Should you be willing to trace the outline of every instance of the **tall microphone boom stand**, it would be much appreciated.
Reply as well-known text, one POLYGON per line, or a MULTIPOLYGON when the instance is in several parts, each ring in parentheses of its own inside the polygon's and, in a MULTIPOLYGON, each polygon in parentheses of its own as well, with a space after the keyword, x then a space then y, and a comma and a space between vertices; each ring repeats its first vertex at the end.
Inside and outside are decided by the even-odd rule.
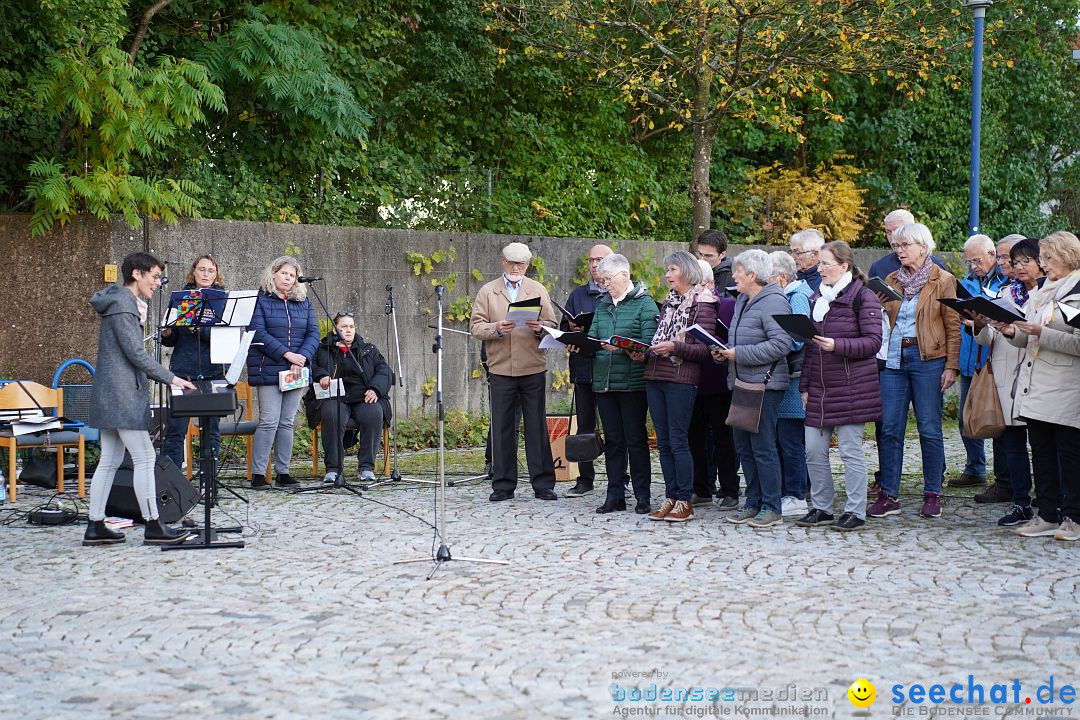
POLYGON ((437 481, 423 479, 402 477, 398 467, 397 421, 398 415, 397 399, 399 390, 404 392, 404 386, 400 346, 396 316, 396 309, 392 285, 386 284, 385 289, 388 294, 384 309, 387 320, 387 343, 389 355, 390 334, 393 330, 393 341, 395 366, 391 368, 393 384, 391 430, 393 466, 390 476, 384 480, 366 484, 361 486, 365 491, 402 481, 419 484, 438 485, 437 481))
POLYGON ((435 558, 430 557, 396 561, 394 564, 434 561, 434 566, 426 579, 431 578, 443 563, 453 560, 481 563, 507 565, 510 561, 465 557, 452 557, 449 547, 450 544, 446 532, 446 514, 445 501, 446 489, 445 466, 445 410, 443 400, 443 306, 445 287, 440 285, 436 289, 438 308, 438 321, 435 342, 432 349, 437 358, 436 399, 438 434, 438 484, 436 510, 436 527, 440 542, 435 558))

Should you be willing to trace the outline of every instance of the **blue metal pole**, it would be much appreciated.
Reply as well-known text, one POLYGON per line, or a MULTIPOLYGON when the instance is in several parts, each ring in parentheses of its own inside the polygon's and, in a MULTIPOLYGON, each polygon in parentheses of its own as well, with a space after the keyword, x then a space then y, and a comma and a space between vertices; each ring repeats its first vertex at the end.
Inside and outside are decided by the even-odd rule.
POLYGON ((991 4, 988 2, 984 4, 969 3, 969 7, 973 5, 974 21, 972 84, 971 135, 971 150, 969 188, 969 235, 978 233, 979 217, 981 118, 982 72, 983 41, 986 5, 991 4))

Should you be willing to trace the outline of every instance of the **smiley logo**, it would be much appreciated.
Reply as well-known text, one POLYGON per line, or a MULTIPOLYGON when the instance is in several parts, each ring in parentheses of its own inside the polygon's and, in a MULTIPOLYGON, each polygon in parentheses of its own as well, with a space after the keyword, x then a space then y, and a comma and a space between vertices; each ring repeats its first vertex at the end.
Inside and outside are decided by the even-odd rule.
POLYGON ((872 705, 876 698, 876 689, 874 685, 864 678, 860 678, 849 687, 847 694, 850 702, 857 708, 865 709, 872 705))

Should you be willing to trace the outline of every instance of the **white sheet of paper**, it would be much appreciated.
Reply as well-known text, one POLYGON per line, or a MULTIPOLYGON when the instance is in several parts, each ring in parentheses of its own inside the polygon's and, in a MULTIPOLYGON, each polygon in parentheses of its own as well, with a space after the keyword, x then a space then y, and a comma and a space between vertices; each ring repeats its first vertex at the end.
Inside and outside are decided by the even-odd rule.
POLYGON ((1068 322, 1072 321, 1075 316, 1080 313, 1080 309, 1075 308, 1066 305, 1058 301, 1057 305, 1062 314, 1068 322))
POLYGON ((243 327, 212 326, 210 330, 210 361, 214 364, 228 364, 235 358, 245 331, 243 327))
POLYGON ((174 326, 179 311, 175 308, 169 308, 164 318, 162 323, 162 327, 170 327, 174 326))
POLYGON ((544 350, 549 349, 566 349, 566 345, 556 340, 553 335, 547 334, 542 339, 539 344, 539 348, 544 350))
POLYGON ((240 339, 239 345, 229 367, 226 372, 226 382, 230 385, 235 385, 238 381, 246 365, 247 354, 256 331, 244 331, 240 339))
POLYGON ((504 319, 515 323, 515 327, 522 327, 526 326, 527 322, 538 320, 541 311, 541 307, 539 304, 535 306, 516 309, 510 309, 504 319))
POLYGON ((323 389, 322 385, 317 382, 313 384, 315 398, 320 400, 335 397, 341 397, 345 396, 345 388, 342 378, 335 378, 330 383, 328 389, 323 389))
POLYGON ((258 291, 253 290, 229 291, 221 323, 235 327, 245 327, 250 324, 256 304, 258 291))

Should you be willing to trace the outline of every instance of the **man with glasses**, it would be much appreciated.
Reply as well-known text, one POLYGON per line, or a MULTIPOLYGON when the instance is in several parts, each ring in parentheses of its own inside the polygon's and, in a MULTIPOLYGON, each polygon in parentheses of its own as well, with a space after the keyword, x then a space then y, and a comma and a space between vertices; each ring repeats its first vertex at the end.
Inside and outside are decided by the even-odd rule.
POLYGON ((705 261, 711 266, 715 291, 721 296, 728 295, 734 297, 738 293, 728 289, 734 287, 734 282, 732 278, 732 264, 726 253, 728 246, 728 236, 722 231, 710 229, 701 233, 697 240, 696 256, 701 260, 705 261))
MULTIPOLYGON (((968 238, 964 245, 964 256, 968 271, 960 283, 972 296, 996 297, 1006 279, 1000 270, 994 241, 986 235, 977 234, 968 238)), ((963 408, 974 372, 984 365, 989 355, 989 347, 980 345, 974 341, 974 320, 964 318, 963 322, 959 363, 959 373, 960 403, 958 413, 959 429, 963 432, 963 408)), ((961 435, 966 453, 966 461, 963 473, 949 482, 949 487, 968 487, 986 484, 986 457, 984 440, 971 438, 961 435)))
MULTIPOLYGON (((886 240, 892 251, 870 265, 868 272, 869 277, 877 277, 883 280, 890 274, 900 269, 901 264, 896 252, 898 246, 892 235, 901 227, 915 222, 914 216, 908 210, 900 208, 892 211, 885 216, 883 223, 886 240)), ((944 263, 939 257, 932 255, 930 260, 943 269, 946 269, 944 263)))
MULTIPOLYGON (((571 353, 568 360, 570 380, 574 385, 574 392, 578 433, 595 432, 596 414, 595 399, 592 389, 592 376, 593 358, 580 353, 571 353)), ((588 260, 590 279, 586 284, 574 288, 566 301, 565 309, 575 317, 583 313, 593 313, 599 300, 606 292, 597 269, 602 259, 614 253, 608 245, 598 244, 589 249, 588 260)), ((566 492, 566 497, 580 497, 593 492, 595 470, 592 462, 578 463, 579 479, 573 488, 566 492)), ((588 326, 577 326, 564 317, 559 327, 564 330, 588 330, 588 326)))
POLYGON ((513 498, 517 483, 518 411, 524 421, 525 447, 529 475, 536 499, 556 500, 554 467, 546 425, 546 358, 538 346, 543 326, 554 327, 556 323, 549 296, 543 285, 525 276, 533 256, 526 245, 515 242, 503 247, 500 276, 481 287, 474 301, 470 324, 471 336, 485 342, 488 364, 491 420, 492 464, 492 503, 513 498), (510 303, 534 299, 540 307, 539 316, 520 325, 506 319, 510 303))
POLYGON ((821 277, 817 268, 819 251, 825 246, 825 240, 823 234, 815 228, 809 228, 793 234, 790 238, 790 253, 795 261, 797 272, 797 279, 805 282, 813 292, 817 293, 821 283, 821 277))

